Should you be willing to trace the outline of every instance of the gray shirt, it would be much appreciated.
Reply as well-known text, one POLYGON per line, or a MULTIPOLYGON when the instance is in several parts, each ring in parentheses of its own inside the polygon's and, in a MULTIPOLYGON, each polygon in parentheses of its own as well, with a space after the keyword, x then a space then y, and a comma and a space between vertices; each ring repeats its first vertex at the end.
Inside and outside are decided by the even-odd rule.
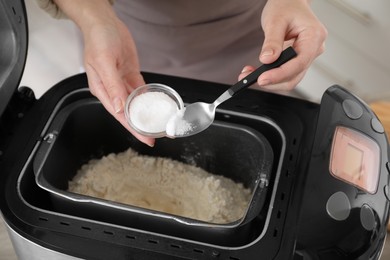
POLYGON ((244 65, 260 66, 259 55, 264 36, 261 27, 261 12, 267 0, 117 0, 114 5, 117 14, 127 25, 134 38, 139 55, 141 70, 146 71, 232 84, 236 81, 244 65))

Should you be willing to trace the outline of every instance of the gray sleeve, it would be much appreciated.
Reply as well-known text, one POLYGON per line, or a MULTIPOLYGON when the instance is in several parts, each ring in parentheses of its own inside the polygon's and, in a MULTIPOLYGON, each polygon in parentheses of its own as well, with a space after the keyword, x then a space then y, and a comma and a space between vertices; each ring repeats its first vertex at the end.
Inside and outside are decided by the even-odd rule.
MULTIPOLYGON (((62 19, 67 18, 67 17, 57 5, 54 1, 55 0, 36 0, 38 6, 49 14, 54 18, 58 19, 62 19)), ((112 4, 113 4, 115 0, 107 0, 112 4)))

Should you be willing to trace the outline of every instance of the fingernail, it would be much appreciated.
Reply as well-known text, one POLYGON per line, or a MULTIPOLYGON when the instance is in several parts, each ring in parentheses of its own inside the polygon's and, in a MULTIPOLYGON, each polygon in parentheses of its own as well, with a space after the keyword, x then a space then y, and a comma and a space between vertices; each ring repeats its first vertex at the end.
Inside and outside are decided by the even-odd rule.
POLYGON ((121 112, 123 107, 122 102, 120 98, 116 97, 113 102, 113 105, 115 113, 119 113, 121 112))
POLYGON ((267 50, 264 50, 262 51, 260 56, 262 57, 266 56, 270 56, 274 54, 273 50, 271 49, 267 50))
POLYGON ((154 142, 152 143, 144 143, 147 145, 152 148, 153 148, 155 143, 154 142))
POLYGON ((250 71, 251 69, 248 67, 244 67, 241 72, 241 73, 245 73, 250 71))
POLYGON ((270 80, 266 79, 263 79, 259 81, 259 85, 261 86, 265 86, 270 84, 271 83, 270 80))

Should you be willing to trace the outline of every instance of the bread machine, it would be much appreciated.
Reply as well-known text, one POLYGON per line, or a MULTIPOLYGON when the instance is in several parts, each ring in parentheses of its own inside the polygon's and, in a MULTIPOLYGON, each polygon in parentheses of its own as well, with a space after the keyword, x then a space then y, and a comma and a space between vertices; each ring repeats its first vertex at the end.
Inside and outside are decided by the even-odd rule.
MULTIPOLYGON (((0 208, 16 253, 20 259, 224 259, 233 260, 262 259, 298 260, 341 259, 379 259, 384 245, 389 209, 390 190, 389 185, 389 144, 381 122, 363 101, 340 86, 332 86, 324 94, 320 105, 296 98, 249 89, 217 108, 216 121, 209 129, 194 137, 174 140, 164 138, 157 140, 155 148, 150 148, 137 141, 105 111, 100 103, 89 93, 86 75, 82 74, 67 78, 55 85, 39 100, 35 99, 32 91, 28 87, 18 88, 27 53, 27 17, 23 1, 11 1, 1 0, 0 6, 0 208), (92 158, 99 158, 107 153, 124 151, 129 146, 144 154, 169 157, 186 162, 191 161, 211 172, 224 173, 255 191, 245 217, 239 221, 226 225, 203 223, 166 214, 89 198, 74 201, 74 196, 66 191, 66 182, 81 164, 92 158)), ((167 84, 178 91, 186 103, 198 101, 210 102, 226 89, 226 85, 144 72, 145 81, 167 84)))

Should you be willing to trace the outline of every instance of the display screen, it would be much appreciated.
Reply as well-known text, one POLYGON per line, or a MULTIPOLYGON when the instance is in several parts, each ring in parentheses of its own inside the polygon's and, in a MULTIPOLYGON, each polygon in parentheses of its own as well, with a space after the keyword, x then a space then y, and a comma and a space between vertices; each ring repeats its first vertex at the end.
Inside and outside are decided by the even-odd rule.
POLYGON ((342 169, 350 178, 355 179, 360 179, 362 172, 362 168, 364 155, 364 151, 351 144, 348 144, 346 148, 345 160, 343 165, 343 169, 342 169))
POLYGON ((376 192, 379 178, 380 151, 378 145, 374 140, 359 132, 342 126, 336 128, 333 140, 332 148, 331 152, 330 169, 331 174, 337 178, 362 189, 372 194, 376 192))

